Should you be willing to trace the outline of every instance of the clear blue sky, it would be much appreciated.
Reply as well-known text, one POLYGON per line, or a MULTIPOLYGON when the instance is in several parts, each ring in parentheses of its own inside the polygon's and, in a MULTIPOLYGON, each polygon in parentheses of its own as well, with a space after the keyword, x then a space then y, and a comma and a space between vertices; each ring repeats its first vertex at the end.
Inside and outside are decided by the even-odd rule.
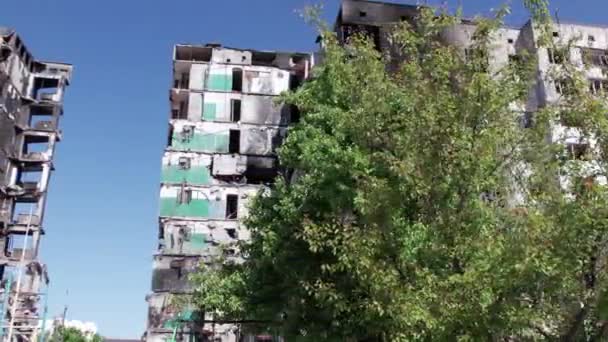
MULTIPOLYGON (((220 42, 227 46, 292 51, 309 51, 314 48, 315 33, 294 12, 313 0, 99 0, 1 0, 0 25, 16 28, 34 56, 43 60, 56 60, 75 64, 73 83, 67 92, 63 122, 64 140, 58 147, 55 172, 52 179, 45 221, 47 235, 42 242, 42 255, 50 270, 51 284, 49 303, 51 315, 57 315, 68 304, 68 318, 96 322, 104 336, 138 338, 144 332, 147 311, 145 297, 150 289, 152 255, 156 247, 158 195, 161 157, 166 139, 172 46, 176 43, 220 42)), ((559 8, 560 19, 591 23, 608 24, 606 0, 553 0, 553 8, 559 8)), ((462 0, 467 15, 484 12, 503 2, 495 0, 462 0)), ((333 21, 339 0, 326 0, 326 17, 333 21)), ((512 24, 524 23, 524 13, 515 8, 512 24)), ((438 4, 441 0, 429 0, 428 4, 438 4)))

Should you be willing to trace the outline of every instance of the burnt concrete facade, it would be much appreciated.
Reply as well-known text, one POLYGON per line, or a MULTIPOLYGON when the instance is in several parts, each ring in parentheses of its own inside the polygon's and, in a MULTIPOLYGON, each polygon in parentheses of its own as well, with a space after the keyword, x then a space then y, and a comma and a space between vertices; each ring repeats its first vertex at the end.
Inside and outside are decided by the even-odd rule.
MULTIPOLYGON (((564 48, 569 47, 564 54, 538 45, 540 32, 535 27, 531 20, 520 27, 502 27, 494 33, 487 56, 489 73, 496 71, 519 58, 523 54, 535 56, 537 61, 536 70, 537 75, 536 82, 530 90, 527 103, 518 105, 512 104, 512 109, 520 118, 522 130, 533 124, 534 113, 545 106, 559 103, 568 86, 561 79, 555 79, 565 61, 569 61, 585 75, 588 81, 590 92, 594 94, 608 94, 608 27, 574 23, 558 22, 553 24, 551 35, 555 46, 564 48)), ((400 21, 414 21, 419 9, 414 5, 404 5, 362 0, 342 0, 334 29, 340 42, 345 43, 354 32, 362 32, 369 36, 379 50, 385 53, 392 53, 388 37, 393 26, 400 21)), ((575 121, 557 120, 547 134, 547 142, 563 144, 573 160, 600 184, 608 183, 605 174, 598 162, 581 160, 586 151, 595 151, 597 145, 595 139, 583 137, 575 121)), ((473 45, 473 37, 476 27, 473 21, 464 19, 458 24, 444 31, 440 37, 445 43, 458 47, 466 58, 473 45)), ((564 186, 568 185, 570 180, 560 175, 559 182, 564 186)), ((522 196, 513 199, 514 204, 523 200, 522 196)))
POLYGON ((278 170, 276 150, 286 136, 290 124, 298 120, 299 113, 295 107, 276 103, 277 96, 296 87, 307 78, 313 61, 308 54, 271 52, 229 48, 216 45, 176 45, 173 56, 173 83, 169 92, 170 110, 167 145, 162 160, 160 195, 159 242, 153 263, 152 292, 147 298, 149 304, 147 340, 155 342, 173 338, 180 341, 248 341, 257 337, 244 335, 238 326, 227 324, 201 323, 212 318, 203 313, 176 305, 176 298, 193 291, 188 276, 203 264, 212 264, 215 257, 222 255, 232 258, 239 258, 237 242, 249 239, 249 232, 241 221, 248 213, 248 202, 274 180, 278 170))
POLYGON ((2 247, 0 254, 0 271, 1 285, 0 316, 5 319, 1 323, 6 328, 12 321, 13 327, 4 329, 3 334, 12 333, 12 340, 23 341, 34 339, 38 332, 39 320, 43 318, 40 306, 40 298, 49 280, 46 267, 38 258, 41 240, 44 234, 43 223, 46 199, 51 174, 54 169, 53 160, 56 145, 61 139, 59 120, 63 113, 63 97, 65 88, 69 85, 73 66, 63 63, 45 62, 34 59, 17 33, 9 28, 0 28, 0 243, 2 247))

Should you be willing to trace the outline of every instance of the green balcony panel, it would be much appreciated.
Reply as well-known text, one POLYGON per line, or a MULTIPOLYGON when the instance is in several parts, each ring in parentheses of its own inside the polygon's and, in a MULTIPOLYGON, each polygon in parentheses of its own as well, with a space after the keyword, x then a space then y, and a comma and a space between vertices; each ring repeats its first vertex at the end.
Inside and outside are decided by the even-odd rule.
POLYGON ((190 217, 209 218, 209 201, 204 199, 193 199, 188 203, 178 203, 177 198, 161 198, 160 203, 160 216, 181 217, 190 217))
POLYGON ((169 183, 185 183, 195 185, 209 185, 211 177, 209 168, 205 166, 200 166, 192 167, 189 169, 183 169, 176 165, 165 165, 162 170, 162 174, 161 176, 162 182, 169 183))

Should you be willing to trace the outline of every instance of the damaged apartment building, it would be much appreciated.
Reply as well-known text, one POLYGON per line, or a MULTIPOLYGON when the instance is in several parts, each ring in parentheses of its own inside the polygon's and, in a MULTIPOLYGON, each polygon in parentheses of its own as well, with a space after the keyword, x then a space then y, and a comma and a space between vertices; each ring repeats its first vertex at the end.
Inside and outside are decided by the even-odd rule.
MULTIPOLYGON (((189 292, 188 274, 220 253, 239 254, 237 250, 220 248, 236 241, 248 239, 248 230, 239 222, 247 213, 247 203, 265 184, 270 183, 277 172, 277 162, 274 151, 286 135, 289 124, 298 120, 298 111, 294 108, 277 104, 272 100, 282 92, 294 88, 307 79, 317 54, 289 54, 225 48, 218 45, 197 46, 179 45, 174 49, 173 72, 173 86, 170 92, 171 116, 167 147, 162 162, 162 181, 160 194, 159 247, 154 258, 152 292, 148 297, 149 307, 147 339, 154 342, 168 339, 174 341, 277 341, 281 339, 270 336, 242 336, 236 326, 207 323, 198 326, 206 318, 175 304, 174 297, 189 292)), ((523 50, 538 57, 538 78, 527 103, 512 108, 520 115, 522 130, 530 126, 535 112, 547 104, 556 103, 566 88, 560 81, 551 79, 549 71, 567 58, 585 67, 591 92, 608 92, 608 80, 604 75, 608 68, 608 28, 585 25, 560 23, 555 25, 553 37, 557 43, 578 39, 568 56, 560 56, 550 49, 537 47, 538 33, 530 21, 518 28, 502 27, 494 38, 492 50, 487 52, 489 70, 497 69, 518 59, 523 50)), ((379 51, 391 53, 389 33, 397 22, 414 21, 419 12, 418 6, 359 0, 342 0, 334 29, 340 42, 345 43, 355 33, 366 33, 379 51)), ((579 158, 594 142, 582 141, 575 122, 556 122, 547 136, 548 141, 561 141, 574 158, 579 158)), ((472 52, 475 23, 464 20, 444 31, 441 37, 446 43, 459 47, 465 57, 472 52)))
POLYGON ((147 341, 162 341, 172 338, 183 341, 236 341, 240 339, 240 331, 233 325, 209 324, 199 325, 202 319, 201 314, 175 305, 175 297, 191 291, 188 275, 220 253, 230 257, 239 257, 233 243, 250 237, 248 231, 239 221, 247 214, 247 203, 266 185, 272 182, 278 171, 276 149, 285 137, 289 124, 298 120, 300 114, 293 106, 281 104, 275 101, 278 95, 296 87, 307 78, 313 60, 306 54, 270 52, 237 49, 210 45, 178 45, 174 47, 173 64, 173 83, 170 92, 170 117, 167 146, 163 157, 160 194, 159 243, 153 264, 152 292, 147 298, 149 305, 147 341))
POLYGON ((0 27, 0 240, 2 247, 0 254, 0 325, 0 335, 14 341, 28 341, 35 340, 38 332, 39 320, 44 319, 40 300, 49 281, 46 267, 38 258, 41 240, 44 234, 43 221, 48 186, 53 167, 53 156, 56 144, 61 140, 61 133, 58 127, 60 117, 63 113, 62 101, 65 87, 69 85, 73 66, 63 63, 45 62, 34 59, 17 33, 10 29, 0 27))
MULTIPOLYGON (((537 61, 536 70, 537 74, 536 83, 530 91, 527 102, 522 105, 512 105, 512 109, 519 115, 522 130, 533 126, 534 113, 545 106, 559 103, 560 99, 568 90, 569 85, 563 80, 552 77, 554 71, 567 61, 582 69, 587 78, 590 92, 594 94, 608 94, 608 27, 565 22, 561 21, 554 23, 551 34, 555 47, 566 47, 572 41, 571 47, 566 53, 545 47, 539 47, 537 43, 541 33, 530 20, 520 27, 501 27, 492 38, 490 51, 484 52, 487 59, 486 71, 492 73, 509 64, 519 61, 522 55, 535 56, 537 61)), ((342 0, 334 29, 340 42, 345 43, 355 33, 362 33, 368 36, 378 50, 389 54, 393 53, 388 37, 395 24, 401 21, 414 22, 419 11, 419 6, 360 0, 342 0)), ((547 135, 547 142, 563 144, 571 159, 582 160, 597 145, 593 139, 585 140, 582 136, 575 121, 562 119, 553 125, 547 135)), ((459 23, 443 31, 440 38, 444 43, 458 47, 465 58, 476 52, 473 47, 476 24, 470 20, 464 19, 459 23)), ((585 162, 585 169, 591 175, 601 173, 595 162, 585 162)), ((604 176, 594 177, 594 182, 607 183, 604 176)), ((563 178, 558 180, 564 187, 570 180, 563 178)), ((516 202, 522 198, 512 198, 516 202)))

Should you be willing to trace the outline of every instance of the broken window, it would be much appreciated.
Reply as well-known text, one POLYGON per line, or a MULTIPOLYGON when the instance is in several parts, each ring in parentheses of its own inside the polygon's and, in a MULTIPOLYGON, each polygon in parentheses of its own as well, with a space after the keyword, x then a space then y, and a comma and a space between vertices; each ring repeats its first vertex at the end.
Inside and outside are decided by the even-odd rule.
POLYGON ((577 113, 572 113, 567 111, 563 111, 565 112, 560 113, 560 122, 563 126, 572 127, 581 127, 584 122, 583 118, 577 113))
POLYGON ((243 70, 240 68, 233 68, 232 71, 232 91, 236 91, 240 92, 242 91, 243 77, 243 70))
POLYGON ((39 130, 44 130, 48 131, 50 130, 54 130, 55 126, 55 121, 53 117, 53 107, 45 106, 31 105, 30 108, 28 122, 28 126, 34 129, 39 130))
POLYGON ((509 64, 513 66, 518 66, 521 64, 522 60, 521 56, 519 55, 509 55, 508 58, 509 64))
POLYGON ((290 74, 289 84, 289 88, 290 90, 294 90, 301 86, 302 81, 300 77, 298 75, 294 74, 290 74))
POLYGON ((179 157, 178 164, 178 168, 182 170, 185 170, 190 169, 191 165, 191 159, 187 157, 179 157))
POLYGON ((561 95, 566 95, 570 94, 573 89, 573 85, 571 81, 569 80, 562 79, 560 80, 556 80, 554 81, 555 87, 556 92, 561 95))
POLYGON ((595 37, 592 35, 588 35, 588 42, 593 43, 591 42, 595 42, 595 37))
POLYGON ((229 133, 229 153, 240 153, 240 130, 230 130, 229 133))
POLYGON ((548 53, 549 62, 552 64, 562 64, 568 59, 567 56, 567 51, 563 50, 547 49, 548 53))
POLYGON ((291 104, 293 105, 290 105, 290 117, 291 123, 299 123, 301 114, 299 108, 295 105, 291 104))
POLYGON ((584 143, 569 143, 571 144, 567 144, 567 151, 570 158, 570 159, 581 160, 585 159, 589 151, 589 145, 584 143))
POLYGON ((190 189, 181 189, 177 196, 177 202, 180 204, 187 204, 191 202, 192 198, 192 190, 190 189))
POLYGON ((6 245, 6 251, 8 256, 14 259, 21 259, 30 260, 34 258, 34 245, 32 237, 28 235, 22 234, 11 234, 8 238, 8 242, 6 245))
POLYGON ((180 79, 179 84, 179 88, 182 89, 188 89, 189 87, 189 73, 182 73, 180 79))
POLYGON ((231 102, 231 121, 233 122, 237 122, 241 120, 241 100, 239 99, 232 99, 231 102))
POLYGON ((237 219, 238 217, 238 195, 231 194, 226 196, 226 219, 237 219))
POLYGON ((189 126, 184 126, 180 135, 181 139, 181 141, 186 143, 191 141, 194 135, 194 126, 188 125, 189 126))
POLYGON ((178 106, 180 107, 172 109, 172 119, 187 119, 188 115, 188 105, 186 101, 181 101, 178 106))
POLYGON ((55 96, 58 92, 59 88, 59 79, 49 78, 34 78, 34 86, 32 96, 35 99, 41 101, 56 101, 55 96))
POLYGON ((171 146, 172 145, 173 135, 173 126, 170 125, 169 127, 168 134, 167 142, 167 146, 171 146))
POLYGON ((590 92, 593 94, 608 93, 608 80, 607 80, 594 79, 590 80, 590 92))
POLYGON ((38 211, 37 204, 30 201, 20 201, 13 204, 11 221, 18 224, 23 224, 27 225, 29 223, 32 225, 36 225, 39 223, 38 216, 37 217, 38 211), (30 213, 31 215, 31 222, 30 219, 30 213))
POLYGON ((226 231, 227 235, 231 238, 233 239, 237 239, 238 237, 238 235, 236 229, 232 228, 227 228, 226 231))
POLYGON ((12 52, 12 51, 9 46, 8 46, 4 44, 0 44, 0 62, 3 62, 7 60, 10 56, 12 52))
POLYGON ((368 38, 373 44, 376 50, 380 51, 381 46, 380 39, 380 30, 379 26, 365 25, 348 24, 342 26, 342 33, 344 42, 348 42, 348 41, 353 35, 360 34, 368 38))
POLYGON ((584 63, 588 65, 598 66, 604 68, 608 67, 608 51, 599 49, 593 49, 587 48, 582 50, 583 58, 584 63))
POLYGON ((28 190, 33 191, 37 189, 39 184, 42 179, 42 170, 25 170, 21 169, 18 173, 17 178, 17 184, 22 187, 27 191, 28 190))
POLYGON ((25 135, 22 150, 22 154, 25 156, 33 154, 42 153, 46 153, 49 149, 49 145, 50 141, 48 136, 43 136, 25 135))

